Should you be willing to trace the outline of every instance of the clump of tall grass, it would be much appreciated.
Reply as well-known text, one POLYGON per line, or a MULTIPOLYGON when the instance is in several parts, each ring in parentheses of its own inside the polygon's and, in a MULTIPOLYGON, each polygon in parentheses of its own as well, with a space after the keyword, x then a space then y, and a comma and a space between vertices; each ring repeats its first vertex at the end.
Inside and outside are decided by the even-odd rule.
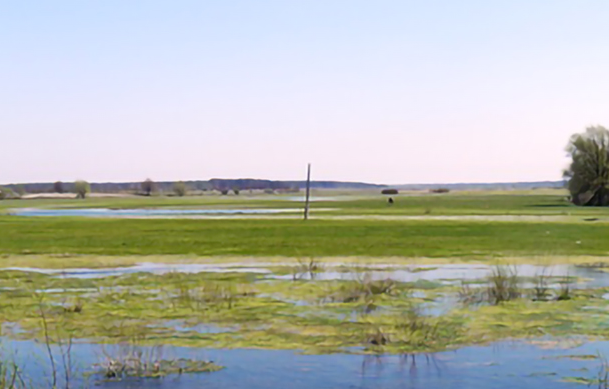
POLYGON ((361 291, 366 295, 370 296, 383 295, 391 295, 395 290, 396 286, 396 282, 388 278, 383 280, 374 280, 371 272, 365 272, 363 273, 358 273, 356 278, 357 282, 357 288, 361 291))
POLYGON ((516 269, 506 266, 498 265, 493 268, 488 278, 489 284, 487 288, 487 298, 490 303, 495 304, 520 298, 522 294, 519 283, 518 276, 516 269))
POLYGON ((297 260, 297 265, 293 268, 292 279, 295 281, 303 278, 308 275, 310 280, 314 280, 317 274, 325 269, 324 264, 311 257, 307 261, 300 259, 297 260))
POLYGON ((474 304, 487 303, 496 305, 506 301, 513 300, 522 297, 522 293, 516 269, 499 265, 492 268, 490 273, 487 277, 486 282, 486 287, 474 288, 468 283, 461 281, 461 286, 458 295, 460 302, 467 304, 474 304))
POLYGON ((572 298, 572 291, 570 278, 567 274, 560 282, 560 286, 557 297, 556 298, 558 301, 569 300, 572 298))
POLYGON ((486 300, 486 294, 479 288, 472 288, 470 284, 465 282, 461 280, 460 290, 459 288, 458 295, 459 301, 465 304, 477 304, 481 303, 486 300))
MULTIPOLYGON (((68 389, 72 387, 73 366, 72 363, 72 350, 73 340, 71 334, 61 331, 59 326, 56 323, 53 329, 49 324, 42 295, 34 294, 34 297, 38 297, 40 300, 38 304, 41 327, 44 337, 42 344, 44 347, 50 370, 42 373, 48 376, 47 387, 55 389, 63 388, 68 389), (60 355, 57 355, 57 351, 53 351, 52 345, 56 345, 60 355)), ((0 389, 21 389, 38 388, 41 384, 33 385, 28 378, 23 376, 23 367, 12 361, 7 361, 0 358, 0 389)))
POLYGON ((545 266, 541 272, 535 276, 534 280, 535 284, 533 290, 533 301, 547 301, 550 296, 550 290, 548 280, 549 277, 546 273, 547 268, 545 266))
POLYGON ((63 307, 64 312, 67 313, 81 313, 84 307, 84 303, 82 300, 78 299, 73 302, 65 305, 63 307))
POLYGON ((0 362, 0 389, 26 389, 26 385, 21 376, 20 370, 16 363, 12 362, 0 362))
POLYGON ((412 306, 405 312, 397 326, 397 328, 407 332, 408 333, 414 333, 418 331, 433 332, 438 325, 430 325, 428 317, 422 315, 420 310, 416 306, 412 306))
POLYGON ((418 307, 414 305, 407 309, 405 313, 394 322, 390 323, 384 323, 382 328, 379 324, 367 329, 365 338, 367 343, 377 346, 387 346, 406 347, 414 351, 432 350, 436 348, 440 348, 455 341, 462 334, 463 330, 462 325, 455 321, 451 321, 445 318, 437 317, 432 317, 424 315, 418 307))
POLYGON ((559 288, 556 290, 550 286, 550 276, 547 272, 548 267, 544 267, 541 272, 535 276, 532 298, 535 301, 547 301, 556 300, 560 301, 565 300, 571 300, 573 291, 572 288, 572 282, 568 273, 558 282, 559 288))
POLYGON ((598 358, 601 364, 600 363, 599 369, 597 375, 597 379, 598 389, 609 389, 609 364, 605 356, 598 352, 598 358))
POLYGON ((375 327, 367 334, 366 338, 366 342, 373 345, 377 346, 381 346, 385 345, 390 342, 389 335, 383 331, 382 327, 375 327))
POLYGON ((331 301, 345 302, 346 303, 360 301, 369 301, 376 296, 385 295, 393 295, 396 290, 396 282, 390 279, 380 280, 373 280, 371 273, 367 272, 362 274, 358 273, 355 277, 355 281, 343 283, 339 289, 329 297, 331 301))
POLYGON ((194 309, 199 309, 213 307, 219 308, 224 307, 231 309, 234 307, 238 299, 244 297, 253 295, 251 291, 244 289, 233 283, 229 282, 206 282, 196 287, 192 287, 187 284, 180 284, 177 289, 174 299, 180 304, 194 309))

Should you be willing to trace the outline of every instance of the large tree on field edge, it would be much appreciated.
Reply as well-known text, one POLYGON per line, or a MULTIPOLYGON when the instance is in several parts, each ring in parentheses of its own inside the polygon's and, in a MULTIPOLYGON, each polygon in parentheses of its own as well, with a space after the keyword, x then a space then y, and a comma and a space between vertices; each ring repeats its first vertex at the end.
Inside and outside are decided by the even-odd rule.
POLYGON ((601 126, 587 127, 586 132, 572 135, 566 150, 572 159, 569 168, 564 172, 564 176, 568 181, 568 188, 571 195, 572 202, 577 205, 594 206, 604 206, 609 205, 609 130, 601 126))

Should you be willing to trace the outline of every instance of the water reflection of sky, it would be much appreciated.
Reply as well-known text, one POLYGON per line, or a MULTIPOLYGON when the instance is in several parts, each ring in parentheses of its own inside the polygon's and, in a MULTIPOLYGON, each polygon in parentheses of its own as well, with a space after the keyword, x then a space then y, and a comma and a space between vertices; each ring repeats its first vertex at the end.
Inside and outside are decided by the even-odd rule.
MULTIPOLYGON (((509 389, 582 388, 577 384, 561 382, 562 377, 579 376, 593 377, 599 364, 598 360, 577 360, 556 357, 568 355, 595 354, 600 350, 609 353, 609 342, 590 343, 566 349, 556 348, 548 349, 520 342, 503 342, 489 346, 464 348, 453 351, 412 356, 399 356, 393 355, 371 356, 339 354, 325 355, 300 355, 292 351, 278 350, 255 350, 239 349, 229 350, 162 347, 163 358, 187 358, 211 360, 227 368, 217 373, 185 375, 160 379, 104 383, 96 383, 102 388, 166 388, 177 389, 202 387, 215 389, 234 388, 266 389, 271 388, 342 388, 383 389, 401 388, 423 389, 434 388, 509 389)), ((23 374, 43 388, 48 378, 48 365, 45 361, 43 345, 28 341, 15 341, 4 339, 2 343, 3 355, 13 355, 16 362, 21 363, 25 366, 23 374)), ((103 359, 104 353, 111 354, 118 347, 83 344, 74 344, 72 359, 80 372, 103 359)), ((61 366, 61 357, 56 362, 61 366)), ((60 351, 53 345, 54 352, 60 351)))
POLYGON ((22 209, 11 210, 11 214, 18 216, 70 216, 93 217, 135 217, 158 216, 202 215, 228 215, 251 214, 272 214, 301 212, 301 209, 197 209, 168 209, 164 208, 150 209, 117 209, 97 208, 75 209, 47 209, 26 208, 22 209))

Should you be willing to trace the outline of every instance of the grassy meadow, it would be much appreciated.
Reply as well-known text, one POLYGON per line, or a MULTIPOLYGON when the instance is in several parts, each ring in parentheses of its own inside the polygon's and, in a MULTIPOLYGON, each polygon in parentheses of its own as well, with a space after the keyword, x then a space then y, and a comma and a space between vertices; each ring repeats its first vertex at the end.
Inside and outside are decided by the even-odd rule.
MULTIPOLYGON (((556 190, 554 195, 547 192, 470 192, 439 195, 419 194, 397 196, 394 204, 389 207, 384 196, 358 193, 334 197, 329 201, 312 202, 312 219, 306 222, 296 213, 286 218, 279 215, 266 215, 262 217, 213 219, 207 218, 132 219, 72 217, 38 217, 0 216, 0 254, 166 255, 223 256, 278 256, 301 257, 312 256, 429 257, 492 258, 510 256, 533 256, 606 255, 609 251, 609 226, 609 209, 576 207, 568 203, 563 192, 556 190), (508 215, 516 218, 503 221, 494 220, 493 215, 508 215), (374 216, 396 216, 398 219, 380 220, 374 216), (539 216, 539 219, 518 219, 520 215, 539 216), (476 220, 458 219, 469 215, 480 215, 476 220), (455 218, 442 221, 443 215, 455 218)), ((16 200, 0 202, 5 214, 19 208, 102 208, 121 209, 154 208, 243 209, 252 208, 300 208, 302 203, 283 196, 241 196, 95 198, 83 200, 16 200)), ((328 198, 332 196, 320 192, 319 198, 328 198)))
POLYGON ((420 257, 490 257, 544 255, 606 255, 609 251, 609 224, 450 221, 311 220, 307 222, 299 220, 200 220, 162 219, 154 220, 132 219, 52 218, 26 218, 6 216, 0 218, 0 252, 4 254, 86 254, 109 255, 177 255, 214 256, 282 256, 297 257, 320 256, 383 256, 420 257))

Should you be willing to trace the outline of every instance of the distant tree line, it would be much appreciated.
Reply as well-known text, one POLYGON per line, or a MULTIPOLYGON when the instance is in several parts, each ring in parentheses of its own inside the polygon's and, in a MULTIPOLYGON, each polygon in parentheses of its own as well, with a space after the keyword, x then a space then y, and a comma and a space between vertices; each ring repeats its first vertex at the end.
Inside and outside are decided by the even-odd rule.
MULTIPOLYGON (((221 193, 239 192, 251 190, 275 191, 296 192, 305 187, 305 181, 285 181, 254 179, 210 179, 212 180, 183 181, 188 191, 217 191, 221 193)), ((90 192, 101 193, 138 193, 144 195, 151 195, 155 192, 170 193, 175 193, 173 181, 158 181, 146 180, 137 182, 109 183, 90 183, 90 192)), ((74 183, 62 182, 58 181, 54 183, 26 183, 18 185, 14 184, 3 186, 16 192, 19 186, 24 193, 36 194, 41 193, 75 193, 74 183)), ((327 181, 312 181, 311 187, 315 189, 369 189, 384 188, 380 185, 351 182, 327 181)))

